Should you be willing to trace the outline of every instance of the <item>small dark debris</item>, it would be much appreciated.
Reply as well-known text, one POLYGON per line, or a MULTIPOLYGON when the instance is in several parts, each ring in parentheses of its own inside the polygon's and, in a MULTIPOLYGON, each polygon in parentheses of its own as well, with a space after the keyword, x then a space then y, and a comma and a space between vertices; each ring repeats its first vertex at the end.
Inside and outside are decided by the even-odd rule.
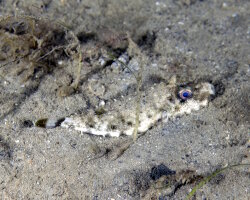
POLYGON ((97 37, 94 33, 89 32, 91 33, 81 32, 77 34, 77 37, 81 43, 85 43, 84 44, 90 41, 91 40, 96 40, 96 36, 97 37))
POLYGON ((130 121, 128 121, 127 124, 128 126, 132 126, 134 124, 130 121))
POLYGON ((159 164, 161 165, 156 166, 151 169, 150 178, 151 176, 152 180, 156 180, 160 178, 160 177, 164 175, 169 176, 167 175, 172 175, 176 174, 176 171, 174 171, 170 169, 163 164, 159 164))
POLYGON ((216 82, 213 84, 215 89, 215 94, 214 98, 215 98, 224 94, 225 90, 225 87, 223 83, 219 81, 217 82, 216 82))
POLYGON ((156 36, 155 32, 150 33, 149 31, 147 32, 140 37, 137 42, 138 46, 143 47, 152 48, 154 46, 156 38, 156 36))
POLYGON ((9 144, 5 141, 4 140, 0 135, 0 161, 4 159, 10 159, 11 157, 11 149, 9 144))
POLYGON ((25 120, 22 122, 22 126, 25 128, 30 128, 34 126, 33 122, 30 120, 25 120))
POLYGON ((112 130, 116 130, 117 128, 117 126, 112 124, 111 127, 112 130))

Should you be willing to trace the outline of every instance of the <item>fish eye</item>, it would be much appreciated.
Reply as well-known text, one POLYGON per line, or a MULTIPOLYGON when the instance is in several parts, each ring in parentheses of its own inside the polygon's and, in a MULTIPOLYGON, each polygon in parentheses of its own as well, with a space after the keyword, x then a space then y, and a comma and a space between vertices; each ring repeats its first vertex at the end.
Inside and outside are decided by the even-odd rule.
POLYGON ((178 95, 181 100, 185 101, 190 98, 192 97, 192 91, 189 89, 181 89, 178 94, 178 95))

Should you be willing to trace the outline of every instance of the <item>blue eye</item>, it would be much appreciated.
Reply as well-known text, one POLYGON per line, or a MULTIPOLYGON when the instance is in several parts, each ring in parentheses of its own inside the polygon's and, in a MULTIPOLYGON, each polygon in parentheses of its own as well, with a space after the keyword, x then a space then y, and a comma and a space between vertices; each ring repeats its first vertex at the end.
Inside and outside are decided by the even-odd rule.
POLYGON ((181 90, 180 90, 178 94, 181 99, 185 101, 186 100, 192 97, 192 93, 190 89, 183 89, 181 90))

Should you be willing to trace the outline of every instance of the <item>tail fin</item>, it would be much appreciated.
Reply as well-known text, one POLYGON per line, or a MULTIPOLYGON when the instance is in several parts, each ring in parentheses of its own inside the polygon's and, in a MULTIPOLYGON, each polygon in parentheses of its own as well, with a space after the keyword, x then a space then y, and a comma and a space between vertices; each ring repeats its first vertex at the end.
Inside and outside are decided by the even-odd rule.
POLYGON ((65 119, 65 118, 54 119, 42 118, 44 119, 40 119, 35 122, 35 126, 43 128, 54 128, 60 126, 61 124, 65 119))

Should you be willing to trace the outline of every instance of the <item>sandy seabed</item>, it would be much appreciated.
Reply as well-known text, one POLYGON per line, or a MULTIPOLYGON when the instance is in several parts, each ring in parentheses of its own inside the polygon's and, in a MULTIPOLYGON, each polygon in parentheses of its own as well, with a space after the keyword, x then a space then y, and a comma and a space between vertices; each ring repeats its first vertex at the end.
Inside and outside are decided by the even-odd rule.
MULTIPOLYGON (((48 21, 48 26, 56 21, 71 29, 79 40, 84 59, 78 89, 65 97, 58 95, 59 89, 73 83, 77 74, 76 66, 71 57, 61 53, 56 57, 53 65, 52 60, 47 60, 53 67, 49 70, 42 68, 35 68, 33 75, 27 81, 22 80, 27 71, 27 67, 17 74, 20 65, 14 62, 0 68, 0 153, 0 191, 1 199, 154 199, 183 199, 199 181, 217 169, 234 164, 250 164, 249 156, 250 86, 250 50, 249 46, 250 30, 250 2, 246 0, 239 1, 227 0, 223 1, 173 0, 160 1, 146 0, 101 0, 83 1, 49 0, 44 1, 26 0, 15 1, 4 0, 0 2, 0 15, 28 15, 48 21), (128 32, 149 62, 145 69, 145 77, 143 84, 146 88, 163 81, 169 80, 173 75, 177 76, 178 85, 182 85, 204 81, 212 83, 215 87, 216 94, 207 107, 191 114, 169 122, 160 122, 141 137, 124 152, 114 159, 113 154, 128 141, 128 137, 111 138, 94 136, 69 129, 58 127, 54 129, 44 129, 33 126, 33 122, 42 118, 55 118, 68 116, 74 113, 84 113, 87 107, 98 105, 100 99, 98 95, 103 92, 102 86, 95 85, 96 94, 90 94, 86 89, 90 80, 102 79, 105 86, 105 94, 101 97, 106 101, 113 99, 125 103, 121 96, 134 93, 136 82, 117 81, 117 68, 110 60, 103 65, 98 65, 104 54, 111 50, 117 57, 126 54, 127 49, 120 36, 128 32)), ((249 167, 243 166, 228 170, 217 176, 204 186, 198 190, 194 199, 228 199, 249 200, 249 167)), ((6 48, 2 48, 0 58, 5 59, 6 48)), ((129 63, 138 62, 135 57, 130 57, 129 63)), ((131 106, 131 113, 136 109, 131 106)))

